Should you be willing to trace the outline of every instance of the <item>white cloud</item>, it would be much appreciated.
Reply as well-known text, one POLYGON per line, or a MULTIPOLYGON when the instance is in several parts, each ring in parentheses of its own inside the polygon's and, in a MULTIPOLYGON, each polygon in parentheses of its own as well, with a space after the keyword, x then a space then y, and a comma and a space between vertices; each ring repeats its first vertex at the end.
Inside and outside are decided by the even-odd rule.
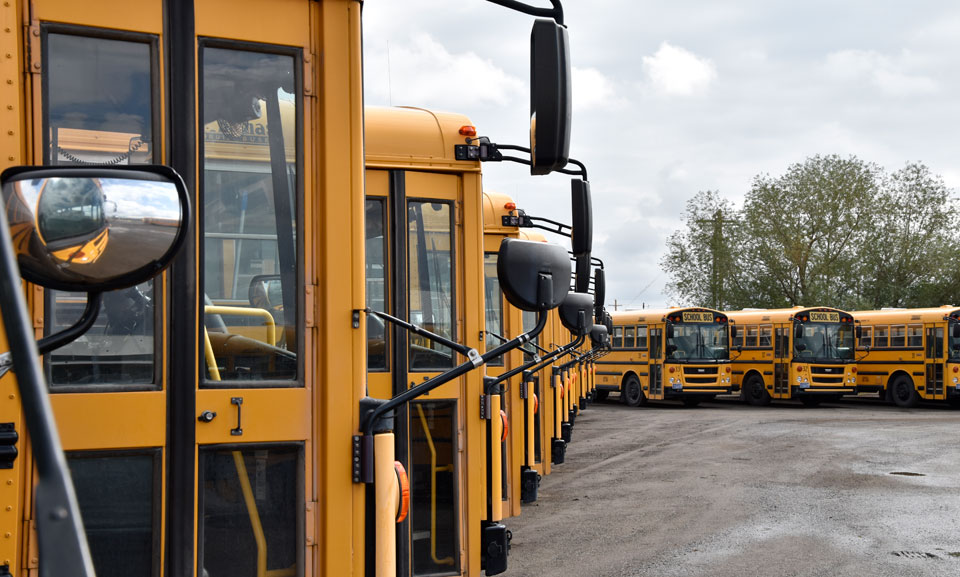
POLYGON ((673 46, 663 41, 654 56, 643 56, 643 68, 650 81, 657 90, 663 94, 675 96, 691 96, 705 91, 718 76, 714 64, 709 59, 700 57, 684 48, 673 46))
POLYGON ((365 76, 369 100, 373 102, 432 107, 445 110, 468 111, 473 107, 486 105, 505 106, 526 98, 526 82, 508 74, 489 60, 470 52, 455 54, 428 34, 417 34, 408 44, 389 44, 389 49, 367 56, 365 76))
POLYGON ((572 67, 573 105, 574 111, 591 109, 599 105, 606 107, 624 105, 625 101, 621 98, 616 97, 615 90, 613 84, 605 75, 595 68, 584 68, 572 67))
POLYGON ((911 56, 907 51, 895 59, 874 51, 856 50, 844 50, 828 54, 826 62, 826 70, 830 75, 843 80, 861 81, 865 79, 885 93, 892 96, 912 96, 936 93, 939 87, 936 81, 923 75, 910 73, 911 56))

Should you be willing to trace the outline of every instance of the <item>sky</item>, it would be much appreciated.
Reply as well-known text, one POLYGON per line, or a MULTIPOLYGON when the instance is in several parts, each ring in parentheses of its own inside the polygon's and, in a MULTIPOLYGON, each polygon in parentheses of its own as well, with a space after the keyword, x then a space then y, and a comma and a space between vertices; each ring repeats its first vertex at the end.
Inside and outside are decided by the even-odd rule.
MULTIPOLYGON (((647 308, 682 304, 664 291, 670 277, 660 267, 668 236, 681 227, 687 201, 700 190, 716 190, 739 206, 757 174, 783 175, 788 166, 816 154, 853 155, 893 171, 910 162, 923 162, 952 189, 960 188, 956 131, 960 126, 960 3, 922 0, 754 0, 724 1, 564 0, 573 75, 572 157, 586 163, 593 196, 594 254, 605 262, 608 308, 647 308)), ((529 33, 533 18, 480 0, 367 0, 363 10, 366 105, 409 105, 466 114, 484 135, 496 142, 529 145, 529 33)), ((531 176, 525 165, 486 163, 483 189, 511 194, 528 213, 570 223, 570 176, 531 176)), ((538 6, 549 6, 547 0, 530 0, 538 6)))

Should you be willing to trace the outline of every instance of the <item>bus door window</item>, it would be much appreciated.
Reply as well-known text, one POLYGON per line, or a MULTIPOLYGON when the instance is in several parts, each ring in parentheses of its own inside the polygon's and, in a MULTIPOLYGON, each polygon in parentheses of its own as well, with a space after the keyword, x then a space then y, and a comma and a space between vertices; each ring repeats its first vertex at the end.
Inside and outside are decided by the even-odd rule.
MULTIPOLYGON (((385 198, 368 198, 365 202, 366 254, 366 305, 376 311, 388 312, 386 253, 387 255, 385 198)), ((367 314, 367 371, 386 371, 388 367, 388 333, 385 322, 375 315, 367 314)))
MULTIPOLYGON (((154 135, 159 120, 157 88, 153 81, 158 73, 157 40, 154 36, 112 32, 74 27, 67 28, 50 24, 42 28, 43 146, 44 165, 127 165, 159 162, 154 145, 154 135)), ((154 280, 136 287, 105 293, 100 313, 92 329, 79 339, 46 356, 46 369, 51 390, 58 391, 83 390, 91 385, 107 385, 113 388, 158 388, 155 332, 156 316, 154 280)), ((51 334, 66 328, 79 319, 86 302, 86 294, 47 290, 45 294, 45 334, 51 334)), ((103 210, 108 221, 119 205, 136 201, 123 196, 124 190, 106 191, 103 210)), ((94 259, 110 240, 105 229, 89 246, 94 259)))
POLYGON ((413 402, 410 409, 411 477, 411 529, 413 568, 413 575, 459 574, 460 550, 458 509, 457 442, 456 400, 413 402))
POLYGON ((945 356, 944 349, 944 326, 932 326, 926 328, 926 368, 925 375, 926 393, 927 397, 942 397, 944 394, 944 364, 943 360, 945 356))
POLYGON ((774 337, 774 394, 788 394, 790 390, 790 380, 789 363, 790 359, 789 346, 790 331, 788 326, 779 326, 775 328, 774 337))
POLYGON ((202 79, 202 160, 203 286, 205 327, 200 338, 207 381, 291 381, 297 378, 298 327, 297 298, 299 252, 296 241, 298 233, 297 203, 299 150, 297 129, 298 102, 293 56, 206 46, 201 51, 202 79))
POLYGON ((651 328, 649 331, 649 341, 650 355, 648 368, 649 372, 649 393, 652 395, 659 395, 662 391, 662 363, 663 341, 663 328, 651 328))
MULTIPOLYGON (((491 350, 499 345, 500 341, 489 333, 504 336, 503 325, 503 299, 497 274, 497 253, 488 253, 484 255, 485 323, 486 338, 485 342, 486 350, 491 350)), ((491 366, 504 366, 504 355, 487 363, 491 366)))
MULTIPOLYGON (((454 324, 453 273, 454 252, 453 233, 453 211, 450 203, 431 201, 409 201, 407 207, 408 229, 408 245, 409 321, 439 335, 455 340, 454 324)), ((409 369, 416 371, 444 370, 454 367, 453 350, 416 335, 410 335, 409 356, 409 369)))

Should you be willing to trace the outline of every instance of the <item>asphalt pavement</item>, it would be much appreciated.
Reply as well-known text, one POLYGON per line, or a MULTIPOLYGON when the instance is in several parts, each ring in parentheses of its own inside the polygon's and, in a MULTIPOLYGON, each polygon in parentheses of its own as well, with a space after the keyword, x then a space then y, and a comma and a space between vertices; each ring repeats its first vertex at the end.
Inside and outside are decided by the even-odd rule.
POLYGON ((869 400, 855 400, 809 408, 793 402, 753 408, 734 401, 719 401, 692 408, 667 403, 638 408, 626 407, 613 398, 590 406, 578 416, 564 463, 542 480, 537 504, 525 505, 520 516, 505 521, 513 536, 507 577, 562 575, 567 577, 670 576, 746 577, 751 576, 960 576, 960 411, 935 406, 904 410, 869 400))

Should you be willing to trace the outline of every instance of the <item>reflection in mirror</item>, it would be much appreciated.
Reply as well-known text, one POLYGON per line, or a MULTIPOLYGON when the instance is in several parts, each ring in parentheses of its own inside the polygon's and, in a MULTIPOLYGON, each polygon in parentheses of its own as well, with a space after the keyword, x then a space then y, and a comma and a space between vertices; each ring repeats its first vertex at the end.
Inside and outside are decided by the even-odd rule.
POLYGON ((83 174, 73 170, 68 174, 49 173, 46 177, 4 179, 3 192, 15 248, 23 276, 28 280, 44 286, 66 290, 105 290, 130 286, 156 274, 182 236, 183 208, 184 196, 175 183, 146 172, 105 170, 83 174))

